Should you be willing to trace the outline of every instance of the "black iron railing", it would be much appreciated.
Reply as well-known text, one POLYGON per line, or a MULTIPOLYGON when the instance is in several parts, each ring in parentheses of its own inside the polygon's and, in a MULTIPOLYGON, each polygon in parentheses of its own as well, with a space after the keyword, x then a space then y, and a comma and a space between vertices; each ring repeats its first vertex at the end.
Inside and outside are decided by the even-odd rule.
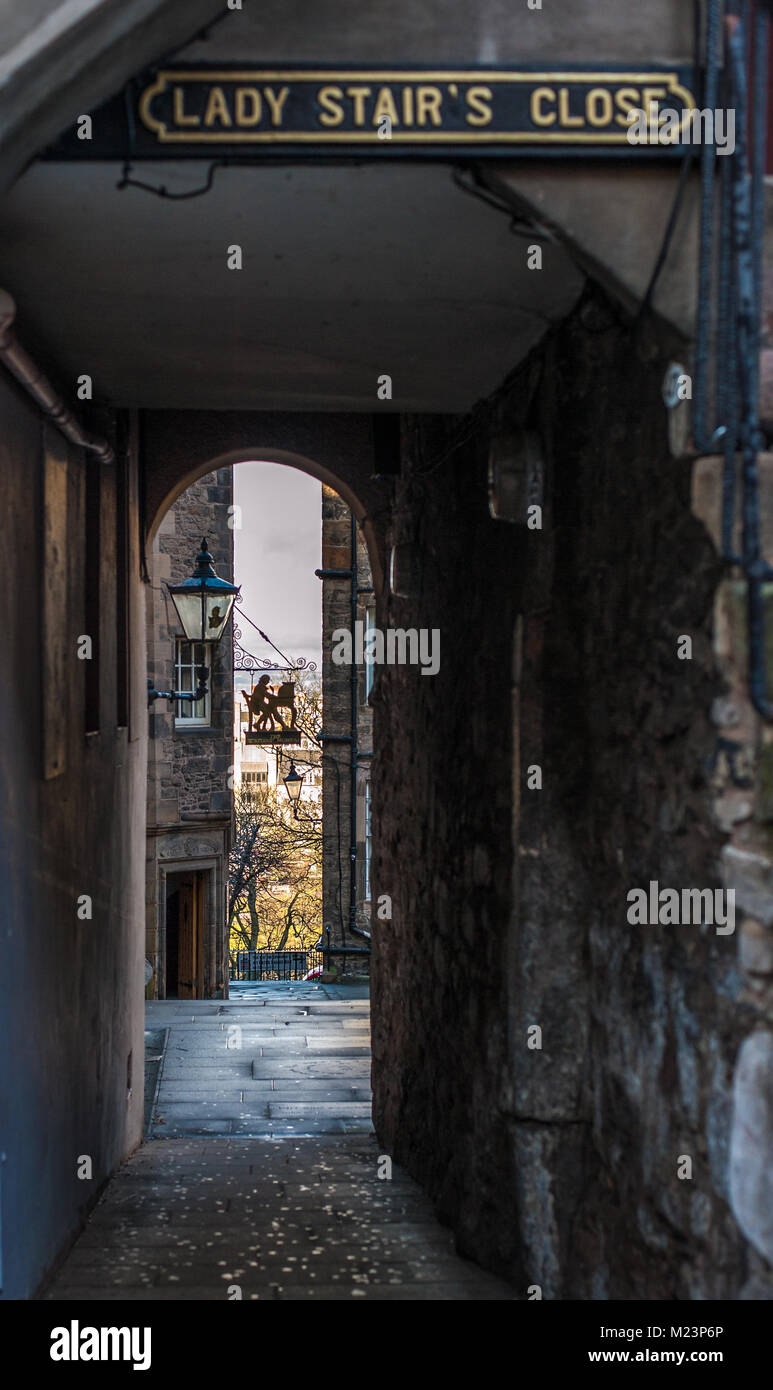
MULTIPOLYGON (((238 950, 230 953, 230 980, 235 981, 284 980, 301 980, 312 970, 330 970, 334 965, 334 958, 358 957, 368 959, 371 953, 370 945, 354 947, 350 946, 340 947, 332 945, 330 928, 326 927, 315 947, 308 949, 274 950, 267 948, 252 950, 238 950)), ((359 935, 369 939, 369 932, 358 931, 359 935)))
POLYGON ((235 981, 250 981, 269 980, 280 981, 301 980, 313 969, 324 967, 323 951, 314 950, 282 950, 261 949, 257 950, 238 950, 230 954, 230 980, 235 981))

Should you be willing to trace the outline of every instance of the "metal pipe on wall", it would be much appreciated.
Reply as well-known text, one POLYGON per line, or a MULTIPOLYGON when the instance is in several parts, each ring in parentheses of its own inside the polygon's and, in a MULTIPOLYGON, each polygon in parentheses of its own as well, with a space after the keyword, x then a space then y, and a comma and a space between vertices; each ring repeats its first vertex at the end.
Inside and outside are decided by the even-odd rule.
MULTIPOLYGON (((350 754, 351 805, 350 810, 350 833, 351 839, 350 864, 349 932, 370 941, 370 933, 357 925, 357 886, 356 875, 357 835, 357 780, 359 764, 358 714, 359 674, 357 664, 353 660, 351 678, 351 716, 352 730, 350 754)), ((360 593, 373 591, 370 587, 360 587, 358 581, 358 569, 357 548, 358 542, 356 517, 351 511, 351 600, 352 652, 357 651, 356 640, 357 606, 360 593)), ((369 954, 369 947, 346 947, 348 954, 369 954)))
POLYGON ((357 895, 356 872, 357 812, 358 726, 358 687, 359 675, 357 663, 353 656, 356 651, 356 632, 358 592, 357 525, 355 516, 352 510, 350 514, 351 574, 351 615, 352 659, 350 692, 351 698, 350 790, 350 882, 349 905, 349 929, 356 933, 356 907, 357 895))
POLYGON ((62 398, 18 341, 14 329, 16 305, 8 291, 0 289, 0 360, 45 414, 67 439, 77 446, 96 455, 104 464, 115 462, 115 453, 106 439, 88 433, 83 429, 62 398))

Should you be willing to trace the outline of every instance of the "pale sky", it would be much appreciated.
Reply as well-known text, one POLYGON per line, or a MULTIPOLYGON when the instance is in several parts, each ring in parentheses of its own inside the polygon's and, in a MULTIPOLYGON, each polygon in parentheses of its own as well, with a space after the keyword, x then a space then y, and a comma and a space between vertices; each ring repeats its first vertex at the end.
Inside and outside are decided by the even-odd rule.
MULTIPOLYGON (((241 525, 234 528, 235 582, 242 586, 243 610, 293 661, 302 656, 315 662, 321 671, 321 582, 313 572, 321 566, 321 484, 307 474, 288 466, 262 462, 245 462, 234 466, 234 504, 241 508, 241 525)), ((242 628, 242 646, 258 658, 270 656, 271 651, 249 624, 239 622, 239 608, 235 609, 235 623, 242 628)))

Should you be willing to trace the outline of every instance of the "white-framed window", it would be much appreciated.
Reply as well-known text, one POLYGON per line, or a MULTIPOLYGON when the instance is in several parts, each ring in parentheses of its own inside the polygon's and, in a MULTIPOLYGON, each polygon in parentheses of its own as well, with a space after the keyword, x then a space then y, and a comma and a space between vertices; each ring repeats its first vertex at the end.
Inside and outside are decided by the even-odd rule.
MULTIPOLYGON (((375 627, 375 607, 371 605, 366 608, 365 613, 365 649, 370 650, 368 643, 368 636, 375 627)), ((372 690, 374 682, 374 662, 365 661, 365 699, 367 700, 372 690)))
POLYGON ((268 773, 267 769, 260 769, 249 771, 242 771, 242 781, 247 784, 266 784, 268 780, 268 773))
POLYGON ((211 686, 212 672, 210 643, 192 643, 184 638, 176 638, 176 648, 174 690, 195 690, 198 683, 196 671, 199 666, 204 665, 209 669, 209 682, 207 692, 204 698, 194 703, 190 701, 176 701, 175 725, 184 727, 209 726, 211 722, 211 686))

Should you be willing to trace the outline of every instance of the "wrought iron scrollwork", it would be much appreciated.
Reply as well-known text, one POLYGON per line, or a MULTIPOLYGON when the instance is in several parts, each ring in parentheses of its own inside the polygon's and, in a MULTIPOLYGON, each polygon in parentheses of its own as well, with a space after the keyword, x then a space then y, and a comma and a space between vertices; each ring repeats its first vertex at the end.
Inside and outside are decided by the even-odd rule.
POLYGON ((256 671, 260 669, 278 669, 269 658, 257 658, 241 646, 242 631, 234 626, 233 633, 233 662, 234 670, 256 671))
MULTIPOLYGON (((247 621, 258 633, 261 638, 283 659, 282 664, 277 664, 269 658, 259 658, 244 649, 242 645, 243 635, 242 629, 234 621, 233 630, 233 663, 234 671, 273 671, 290 674, 300 671, 312 673, 318 671, 317 663, 301 656, 293 660, 285 656, 268 637, 244 612, 238 615, 247 621)), ((235 606, 244 602, 240 593, 235 600, 235 606)), ((236 607, 234 607, 234 619, 236 616, 236 607)))

